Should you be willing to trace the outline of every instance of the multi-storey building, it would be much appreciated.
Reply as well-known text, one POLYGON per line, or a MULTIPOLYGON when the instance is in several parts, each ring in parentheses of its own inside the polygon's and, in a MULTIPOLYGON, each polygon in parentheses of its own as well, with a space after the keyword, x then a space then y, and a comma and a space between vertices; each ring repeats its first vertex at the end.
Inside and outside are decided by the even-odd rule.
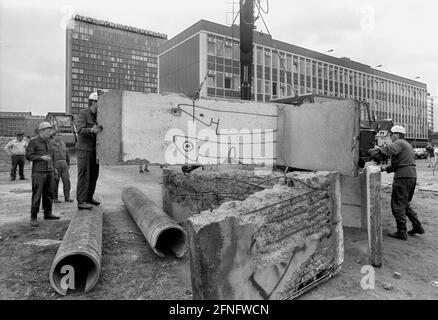
MULTIPOLYGON (((377 119, 391 118, 397 124, 405 125, 407 131, 407 138, 412 141, 423 142, 427 141, 427 117, 426 106, 427 84, 379 70, 347 58, 338 58, 279 41, 266 34, 254 31, 254 50, 252 99, 258 101, 268 101, 278 98, 312 93, 344 98, 363 100, 370 102, 372 115, 377 119)), ((160 92, 179 92, 193 97, 198 90, 201 96, 231 98, 240 99, 239 27, 234 25, 230 27, 205 20, 201 20, 164 43, 160 47, 159 61, 160 65, 159 74, 160 92)))
POLYGON ((91 92, 100 89, 118 89, 145 92, 158 92, 158 46, 167 39, 167 35, 159 33, 76 15, 67 26, 66 41, 66 112, 70 114, 78 114, 80 110, 87 107, 88 97, 91 92))

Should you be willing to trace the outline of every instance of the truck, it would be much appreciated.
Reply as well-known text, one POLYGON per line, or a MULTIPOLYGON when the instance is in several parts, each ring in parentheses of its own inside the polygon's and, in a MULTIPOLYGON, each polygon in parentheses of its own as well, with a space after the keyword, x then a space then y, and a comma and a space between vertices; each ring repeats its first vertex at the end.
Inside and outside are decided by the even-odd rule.
POLYGON ((53 128, 57 131, 61 138, 63 140, 67 147, 74 147, 77 141, 77 132, 73 115, 68 114, 64 113, 54 112, 49 112, 45 119, 47 122, 51 123, 53 128))

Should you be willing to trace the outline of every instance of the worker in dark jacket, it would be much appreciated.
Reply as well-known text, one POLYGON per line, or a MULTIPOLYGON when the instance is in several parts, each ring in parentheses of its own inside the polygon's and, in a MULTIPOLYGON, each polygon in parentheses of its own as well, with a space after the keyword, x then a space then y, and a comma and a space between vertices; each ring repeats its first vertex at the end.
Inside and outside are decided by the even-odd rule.
POLYGON ((93 205, 99 205, 100 203, 93 198, 99 173, 99 167, 96 156, 96 138, 98 133, 102 131, 102 126, 97 125, 96 117, 98 106, 98 92, 94 92, 90 94, 88 102, 89 108, 80 112, 77 120, 78 142, 76 147, 77 151, 77 166, 78 170, 77 189, 77 195, 78 209, 85 209, 89 210, 93 208, 93 205))
POLYGON ((38 226, 37 217, 39 210, 41 198, 42 198, 42 205, 44 212, 44 219, 59 219, 59 217, 52 214, 53 185, 54 179, 53 150, 51 149, 49 140, 52 133, 52 127, 50 123, 46 122, 42 122, 39 126, 39 136, 36 138, 30 141, 26 149, 26 159, 33 162, 32 165, 32 192, 31 215, 30 225, 36 227, 38 226))
POLYGON ((58 203, 62 202, 58 199, 58 192, 59 182, 61 178, 63 185, 63 191, 65 202, 74 202, 70 197, 70 189, 71 187, 69 173, 70 162, 69 153, 64 141, 62 141, 61 137, 56 131, 53 133, 53 137, 51 141, 51 146, 53 150, 54 157, 53 160, 55 168, 55 173, 54 178, 55 182, 54 189, 54 202, 58 203))
POLYGON ((406 129, 401 126, 393 126, 390 131, 392 143, 377 149, 383 154, 391 158, 391 165, 381 170, 389 173, 394 172, 394 176, 391 199, 391 205, 392 213, 395 218, 397 226, 397 232, 388 234, 391 237, 407 241, 406 215, 413 225, 413 229, 408 232, 411 235, 420 234, 424 234, 424 230, 418 218, 417 214, 413 209, 410 204, 414 194, 417 177, 415 159, 415 153, 411 145, 405 139, 406 129))

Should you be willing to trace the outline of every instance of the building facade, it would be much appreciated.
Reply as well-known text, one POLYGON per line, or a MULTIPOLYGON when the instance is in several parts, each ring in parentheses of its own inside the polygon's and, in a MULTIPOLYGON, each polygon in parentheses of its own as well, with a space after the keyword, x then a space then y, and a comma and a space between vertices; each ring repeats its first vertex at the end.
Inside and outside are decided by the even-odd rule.
MULTIPOLYGON (((379 120, 390 118, 397 124, 404 125, 407 130, 407 139, 424 144, 427 139, 427 84, 378 70, 367 65, 344 58, 337 58, 273 39, 269 35, 254 31, 254 50, 252 99, 256 101, 268 101, 279 98, 312 93, 342 98, 363 100, 370 103, 372 116, 379 120)), ((160 46, 159 61, 160 65, 159 74, 160 92, 176 92, 193 97, 198 90, 201 96, 240 99, 240 72, 239 27, 234 25, 230 27, 204 20, 201 20, 160 46)))
POLYGON ((76 115, 80 110, 88 107, 88 97, 90 93, 99 89, 116 89, 145 92, 158 92, 158 46, 167 39, 166 35, 159 33, 77 15, 70 22, 67 28, 66 39, 66 113, 76 115))
POLYGON ((428 129, 433 132, 435 131, 433 130, 438 128, 434 128, 434 122, 433 124, 434 114, 434 98, 429 94, 431 93, 427 93, 427 121, 428 129))
POLYGON ((25 136, 32 136, 36 134, 35 129, 37 129, 40 123, 44 121, 45 117, 41 116, 32 115, 31 112, 9 112, 0 112, 0 136, 13 137, 19 132, 23 132, 25 136))

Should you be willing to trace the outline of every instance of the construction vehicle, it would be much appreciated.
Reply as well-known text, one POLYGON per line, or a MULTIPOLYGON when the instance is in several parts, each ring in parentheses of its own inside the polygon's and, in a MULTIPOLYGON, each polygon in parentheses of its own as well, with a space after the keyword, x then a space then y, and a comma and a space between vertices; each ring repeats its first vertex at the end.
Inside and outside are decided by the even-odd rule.
POLYGON ((74 147, 76 143, 77 139, 77 132, 75 124, 73 115, 70 115, 65 113, 49 112, 46 117, 45 120, 52 124, 53 129, 55 129, 59 135, 66 145, 68 147, 74 147))

